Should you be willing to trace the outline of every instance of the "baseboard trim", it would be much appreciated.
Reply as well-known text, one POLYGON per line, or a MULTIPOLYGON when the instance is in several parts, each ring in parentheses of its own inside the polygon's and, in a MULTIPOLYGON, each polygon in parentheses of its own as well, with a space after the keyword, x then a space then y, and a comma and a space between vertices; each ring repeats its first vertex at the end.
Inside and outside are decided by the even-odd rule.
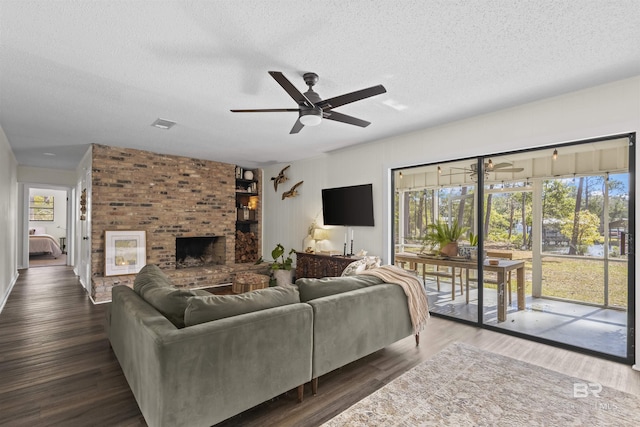
POLYGON ((7 292, 3 297, 2 301, 0 303, 0 313, 2 312, 11 293, 16 283, 19 276, 19 272, 16 270, 15 274, 11 282, 7 292))

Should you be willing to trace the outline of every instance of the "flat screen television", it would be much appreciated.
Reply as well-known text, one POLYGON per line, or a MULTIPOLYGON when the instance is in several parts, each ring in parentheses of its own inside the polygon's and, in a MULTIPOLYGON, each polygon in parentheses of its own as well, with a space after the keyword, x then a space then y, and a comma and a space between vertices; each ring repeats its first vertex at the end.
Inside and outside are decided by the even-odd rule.
POLYGON ((372 184, 366 184, 362 185, 322 189, 322 195, 323 217, 325 225, 360 226, 374 226, 372 184))

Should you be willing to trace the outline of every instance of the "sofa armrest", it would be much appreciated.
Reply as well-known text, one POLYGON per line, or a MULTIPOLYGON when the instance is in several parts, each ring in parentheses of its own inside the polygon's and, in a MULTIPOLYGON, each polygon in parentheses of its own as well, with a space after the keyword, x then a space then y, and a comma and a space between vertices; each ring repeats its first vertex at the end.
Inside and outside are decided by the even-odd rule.
POLYGON ((127 288, 120 290, 117 286, 113 291, 110 336, 112 345, 143 414, 149 425, 170 425, 209 426, 225 419, 311 380, 312 324, 312 309, 306 304, 293 304, 250 313, 179 329, 127 288))
POLYGON ((316 299, 308 302, 313 308, 314 317, 313 334, 314 340, 312 370, 313 379, 318 377, 385 347, 412 334, 413 330, 407 304, 407 300, 402 287, 387 283, 316 299))

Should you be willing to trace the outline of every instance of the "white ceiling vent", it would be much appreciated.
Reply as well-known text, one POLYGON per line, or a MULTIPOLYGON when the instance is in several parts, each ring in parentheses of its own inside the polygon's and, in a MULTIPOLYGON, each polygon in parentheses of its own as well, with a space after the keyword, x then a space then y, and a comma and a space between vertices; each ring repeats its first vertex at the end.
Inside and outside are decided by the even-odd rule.
POLYGON ((177 123, 172 121, 164 119, 158 118, 153 122, 151 126, 162 129, 167 130, 174 126, 177 123))

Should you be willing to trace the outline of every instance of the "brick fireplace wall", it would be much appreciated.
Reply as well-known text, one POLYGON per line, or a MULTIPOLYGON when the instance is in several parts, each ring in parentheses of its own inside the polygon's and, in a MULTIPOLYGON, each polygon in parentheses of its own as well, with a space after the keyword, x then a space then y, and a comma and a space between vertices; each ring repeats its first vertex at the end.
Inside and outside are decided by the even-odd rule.
MULTIPOLYGON (((232 282, 235 273, 242 271, 265 272, 266 265, 235 264, 235 165, 217 162, 100 145, 95 144, 93 148, 92 163, 91 249, 92 297, 96 302, 109 301, 111 297, 111 288, 116 285, 132 286, 135 275, 105 277, 105 230, 146 230, 146 244, 147 264, 156 264, 170 277, 177 286, 188 288, 199 288, 232 282), (226 239, 225 265, 188 268, 175 270, 175 237, 220 236, 226 239)), ((261 224, 261 206, 258 206, 257 213, 261 224)), ((260 181, 257 188, 263 188, 260 181)))

